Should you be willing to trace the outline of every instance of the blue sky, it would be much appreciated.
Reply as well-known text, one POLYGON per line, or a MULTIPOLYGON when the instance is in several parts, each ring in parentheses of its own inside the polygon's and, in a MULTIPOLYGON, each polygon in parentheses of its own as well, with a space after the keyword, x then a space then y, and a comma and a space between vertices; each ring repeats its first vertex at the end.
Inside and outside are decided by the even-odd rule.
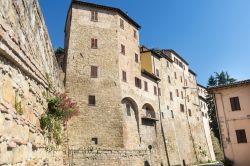
MULTIPOLYGON (((143 27, 140 31, 140 43, 152 48, 169 48, 173 49, 189 62, 191 69, 195 71, 198 75, 197 79, 199 83, 206 85, 208 77, 215 72, 226 71, 233 77, 239 80, 250 78, 250 0, 153 0, 89 0, 90 2, 117 7, 128 13, 128 15, 137 21, 143 27)), ((51 38, 54 47, 63 46, 64 34, 64 27, 67 11, 69 6, 70 0, 39 0, 51 38)))

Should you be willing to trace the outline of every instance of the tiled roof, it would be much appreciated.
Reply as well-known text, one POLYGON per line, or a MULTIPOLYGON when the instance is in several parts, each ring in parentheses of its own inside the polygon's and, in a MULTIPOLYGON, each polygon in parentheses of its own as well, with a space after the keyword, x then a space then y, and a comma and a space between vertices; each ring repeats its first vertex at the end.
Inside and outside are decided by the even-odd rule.
POLYGON ((235 82, 233 83, 222 85, 216 86, 208 87, 208 90, 211 92, 215 90, 221 89, 228 88, 236 87, 246 85, 250 85, 250 79, 246 80, 244 80, 235 82))
POLYGON ((73 4, 77 4, 91 7, 103 9, 105 10, 109 10, 114 11, 118 13, 126 19, 131 23, 137 28, 139 29, 142 27, 139 24, 130 17, 124 12, 121 9, 113 7, 106 6, 92 3, 80 1, 81 0, 73 0, 72 3, 73 4))

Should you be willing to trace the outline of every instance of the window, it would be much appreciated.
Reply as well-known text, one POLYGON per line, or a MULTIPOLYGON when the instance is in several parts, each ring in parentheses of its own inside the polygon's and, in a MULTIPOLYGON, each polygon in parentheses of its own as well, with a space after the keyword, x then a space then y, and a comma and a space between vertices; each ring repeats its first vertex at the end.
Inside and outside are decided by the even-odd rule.
POLYGON ((134 33, 134 38, 137 39, 137 31, 136 30, 132 31, 134 32, 133 35, 134 33))
POLYGON ((176 91, 176 96, 179 97, 179 92, 177 88, 176 91))
POLYGON ((187 95, 187 100, 189 103, 190 100, 189 95, 187 95))
POLYGON ((120 28, 123 29, 124 29, 124 20, 120 19, 120 28))
POLYGON ((141 88, 141 79, 140 79, 136 77, 135 78, 135 86, 139 88, 141 88))
POLYGON ((239 97, 234 97, 230 98, 231 107, 232 111, 237 111, 241 110, 239 99, 239 97))
POLYGON ((242 130, 236 130, 237 142, 240 143, 247 143, 247 141, 246 134, 244 129, 240 129, 242 130))
POLYGON ((173 101, 173 95, 171 91, 170 94, 170 100, 173 101))
POLYGON ((94 106, 96 103, 95 96, 90 95, 89 98, 89 105, 94 106))
POLYGON ((98 67, 96 66, 91 66, 91 78, 97 78, 98 76, 98 67))
POLYGON ((168 78, 168 83, 171 84, 171 79, 169 75, 168 78))
POLYGON ((93 49, 97 49, 98 47, 97 43, 97 39, 92 38, 91 41, 91 48, 93 49))
POLYGON ((175 79, 177 79, 177 75, 175 71, 174 73, 175 79))
POLYGON ((135 53, 135 62, 138 63, 139 63, 139 58, 138 54, 135 53))
POLYGON ((184 112, 184 105, 182 104, 180 104, 180 111, 183 112, 184 112))
POLYGON ((124 56, 125 54, 125 47, 122 43, 121 45, 121 52, 124 56))
POLYGON ((98 138, 95 137, 91 139, 92 143, 96 145, 98 144, 98 138))
POLYGON ((127 116, 131 116, 130 105, 131 104, 126 104, 126 108, 127 116))
POLYGON ((159 71, 160 70, 156 69, 156 76, 159 77, 159 71))
POLYGON ((184 98, 183 91, 181 91, 181 98, 183 99, 184 98))
POLYGON ((170 62, 166 61, 167 66, 169 69, 169 63, 170 62))
POLYGON ((144 90, 147 91, 148 91, 148 84, 145 80, 144 82, 144 90))
POLYGON ((187 85, 187 79, 185 79, 184 84, 186 87, 187 85))
POLYGON ((174 118, 174 114, 172 109, 171 112, 171 117, 174 118))
POLYGON ((124 71, 122 71, 122 80, 125 82, 127 82, 126 72, 124 71))
POLYGON ((161 95, 161 90, 162 89, 158 88, 158 93, 160 97, 161 95))
POLYGON ((157 89, 155 85, 154 88, 154 94, 157 95, 157 89))
POLYGON ((98 12, 96 11, 91 11, 91 21, 93 21, 97 22, 98 20, 98 12))
POLYGON ((162 115, 163 120, 164 118, 164 113, 162 112, 161 111, 162 115))
POLYGON ((192 116, 191 109, 188 109, 189 116, 192 116))
POLYGON ((183 80, 182 76, 180 76, 181 84, 183 81, 183 80))

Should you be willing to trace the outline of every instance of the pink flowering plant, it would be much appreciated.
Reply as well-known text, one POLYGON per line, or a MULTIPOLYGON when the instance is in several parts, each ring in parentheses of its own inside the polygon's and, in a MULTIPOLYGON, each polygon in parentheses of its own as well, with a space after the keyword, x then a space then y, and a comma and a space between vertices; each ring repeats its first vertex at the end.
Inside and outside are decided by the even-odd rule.
POLYGON ((69 97, 68 97, 66 93, 55 93, 55 91, 50 84, 51 81, 48 78, 48 82, 50 86, 48 90, 44 95, 46 98, 48 104, 48 108, 46 112, 42 115, 40 121, 40 125, 43 130, 47 131, 49 140, 52 141, 52 140, 57 144, 55 145, 60 145, 61 143, 62 131, 62 127, 61 129, 62 124, 67 124, 68 121, 74 116, 78 115, 79 111, 79 109, 76 102, 75 102, 69 97), (50 96, 48 93, 52 91, 53 94, 55 94, 54 96, 50 96))
POLYGON ((47 99, 48 105, 48 109, 42 116, 40 120, 40 125, 42 129, 48 131, 49 136, 50 140, 54 139, 54 141, 57 145, 61 144, 61 131, 62 131, 61 127, 62 123, 66 124, 68 120, 75 116, 79 113, 79 109, 76 102, 75 102, 64 93, 62 94, 57 94, 53 97, 48 97, 47 99))

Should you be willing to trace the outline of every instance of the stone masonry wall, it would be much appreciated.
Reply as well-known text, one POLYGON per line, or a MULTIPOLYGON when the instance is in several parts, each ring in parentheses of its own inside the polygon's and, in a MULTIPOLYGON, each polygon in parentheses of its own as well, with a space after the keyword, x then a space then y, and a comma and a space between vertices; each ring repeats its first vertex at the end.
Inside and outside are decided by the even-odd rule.
POLYGON ((60 151, 50 153, 46 151, 48 141, 40 128, 39 117, 45 112, 47 108, 46 100, 43 96, 43 92, 47 91, 48 85, 46 75, 49 75, 55 87, 59 90, 63 87, 58 74, 58 66, 55 59, 52 46, 48 34, 37 0, 30 0, 20 1, 12 0, 0 0, 0 165, 46 165, 52 163, 49 165, 62 165, 62 152, 60 151))

